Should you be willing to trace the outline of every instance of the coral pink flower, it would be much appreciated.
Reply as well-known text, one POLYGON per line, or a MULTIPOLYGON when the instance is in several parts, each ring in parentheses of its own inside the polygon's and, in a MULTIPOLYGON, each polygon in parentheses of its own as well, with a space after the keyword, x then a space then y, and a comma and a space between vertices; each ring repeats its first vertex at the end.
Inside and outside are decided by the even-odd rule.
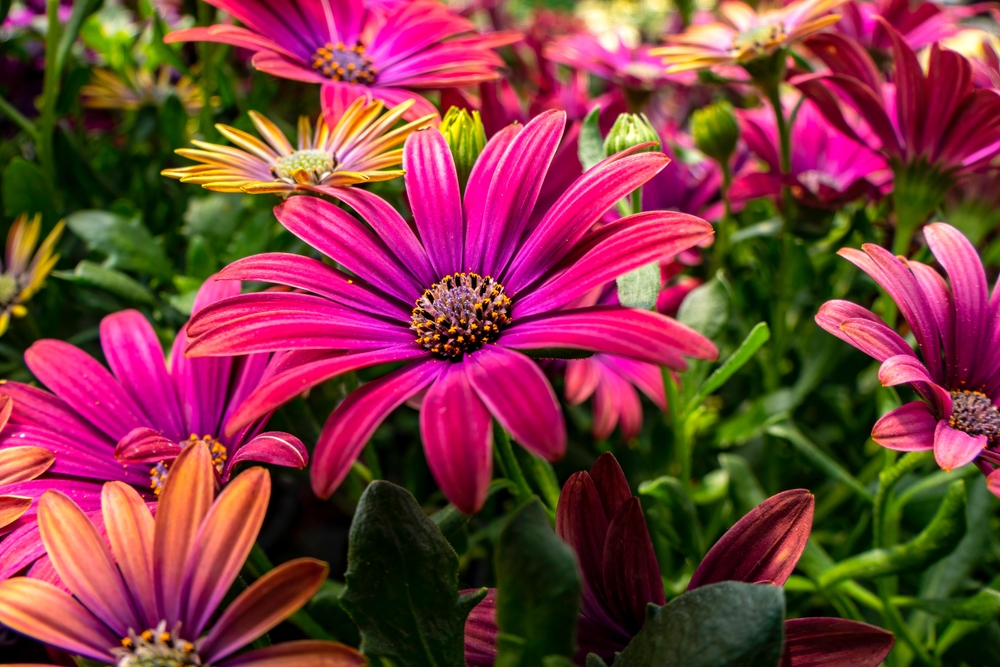
POLYGON ((354 274, 350 275, 310 258, 271 253, 241 260, 223 270, 219 277, 277 282, 311 292, 248 294, 223 301, 198 313, 191 326, 190 356, 292 350, 227 423, 229 431, 238 429, 321 382, 361 368, 393 362, 408 363, 351 393, 329 418, 315 450, 312 478, 315 493, 326 498, 335 490, 374 431, 390 412, 412 398, 421 397, 420 425, 428 464, 444 494, 464 512, 473 512, 483 504, 492 474, 492 416, 528 450, 553 461, 562 456, 566 442, 565 425, 551 386, 528 352, 542 357, 565 349, 608 353, 678 368, 685 365, 684 357, 715 358, 717 351, 712 343, 688 327, 654 312, 603 306, 567 310, 563 307, 625 272, 672 255, 712 236, 707 222, 680 213, 645 212, 590 231, 607 209, 667 165, 666 156, 636 149, 611 156, 576 180, 533 226, 528 223, 563 133, 566 114, 551 110, 522 127, 511 126, 491 138, 472 170, 463 200, 449 147, 436 128, 411 134, 404 147, 405 182, 415 221, 415 230, 383 200, 364 191, 346 189, 335 194, 367 221, 370 228, 342 209, 314 197, 293 197, 275 209, 283 226, 354 274))
MULTIPOLYGON (((0 385, 0 394, 14 399, 10 420, 0 435, 0 453, 27 445, 49 451, 56 459, 46 473, 33 479, 0 484, 0 494, 36 499, 51 488, 68 495, 87 512, 98 512, 102 482, 119 480, 143 490, 153 501, 175 458, 187 443, 198 442, 211 454, 221 481, 227 481, 236 465, 249 460, 301 468, 308 462, 308 453, 298 438, 283 432, 263 432, 269 413, 226 435, 221 431, 224 421, 261 381, 270 355, 255 355, 239 358, 190 359, 181 354, 187 339, 183 327, 174 342, 169 369, 155 331, 139 312, 128 310, 105 317, 101 324, 101 343, 111 372, 83 350, 59 340, 38 340, 24 355, 29 369, 52 393, 10 380, 0 385)), ((8 535, 0 544, 0 580, 9 577, 42 556, 45 551, 37 533, 37 503, 15 521, 0 527, 0 536, 8 535)), ((239 293, 239 283, 207 281, 194 302, 195 313, 221 298, 239 293)))
POLYGON ((881 24, 879 18, 896 29, 909 46, 916 51, 954 35, 959 31, 961 19, 984 11, 991 3, 981 3, 964 7, 956 5, 945 5, 925 0, 914 2, 907 0, 877 0, 873 2, 860 2, 852 0, 840 6, 841 20, 835 24, 833 30, 857 41, 869 50, 887 52, 892 49, 892 39, 881 24))
POLYGON ((518 33, 479 34, 471 22, 450 12, 445 6, 432 0, 368 5, 362 0, 276 0, 266 3, 249 0, 205 0, 212 5, 232 15, 246 27, 226 25, 192 28, 169 33, 164 40, 169 43, 189 41, 211 41, 235 45, 254 52, 252 63, 257 69, 281 77, 324 85, 329 88, 348 89, 351 99, 368 94, 392 107, 412 98, 417 102, 408 112, 408 120, 437 112, 431 103, 414 90, 467 86, 497 78, 502 61, 492 49, 518 40, 518 33))
POLYGON ((887 413, 875 425, 871 437, 882 446, 899 451, 933 451, 939 466, 949 471, 975 461, 987 475, 991 491, 1000 496, 1000 474, 994 474, 994 467, 1000 464, 1000 411, 997 407, 1000 394, 1000 291, 995 287, 990 298, 986 274, 974 246, 957 229, 943 222, 926 226, 923 233, 934 256, 948 275, 950 286, 937 271, 920 262, 896 257, 878 245, 866 244, 861 251, 845 248, 838 253, 866 272, 894 299, 916 338, 919 358, 907 342, 870 311, 848 301, 829 301, 821 307, 815 319, 821 327, 881 362, 879 378, 884 386, 907 384, 922 398, 887 413))
POLYGON ((39 521, 42 538, 56 572, 70 593, 49 583, 20 576, 0 582, 0 623, 41 642, 100 663, 125 667, 144 665, 201 665, 259 667, 288 664, 304 667, 361 667, 367 660, 351 647, 331 642, 313 641, 288 642, 233 656, 238 651, 280 623, 308 601, 326 579, 327 565, 308 558, 288 562, 265 575, 237 596, 208 629, 221 602, 236 579, 262 525, 270 493, 269 472, 257 466, 241 474, 213 501, 215 473, 210 455, 204 447, 190 446, 179 456, 154 518, 140 494, 123 482, 108 482, 102 489, 100 529, 68 495, 52 489, 40 498, 39 521))

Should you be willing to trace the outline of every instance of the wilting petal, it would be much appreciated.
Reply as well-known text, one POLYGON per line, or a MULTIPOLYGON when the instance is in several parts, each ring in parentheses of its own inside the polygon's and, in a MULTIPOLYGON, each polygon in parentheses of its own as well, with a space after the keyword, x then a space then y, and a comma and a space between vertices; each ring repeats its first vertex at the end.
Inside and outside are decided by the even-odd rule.
POLYGON ((949 425, 947 420, 942 419, 937 424, 934 436, 934 448, 935 458, 939 466, 947 472, 972 462, 988 444, 986 436, 974 436, 953 428, 949 425))
POLYGON ((0 486, 7 484, 34 479, 46 471, 53 463, 55 459, 52 453, 40 447, 29 446, 13 447, 0 450, 0 486))
POLYGON ((883 447, 899 451, 925 451, 933 448, 938 420, 923 401, 915 401, 906 404, 887 413, 877 421, 872 431, 872 439, 883 447))
POLYGON ((45 493, 39 501, 38 522, 41 536, 56 572, 76 598, 120 636, 126 636, 128 629, 139 625, 127 590, 105 540, 80 508, 62 492, 52 490, 45 493))
POLYGON ((781 587, 791 574, 806 545, 811 528, 814 508, 814 497, 808 491, 800 489, 780 493, 764 501, 741 519, 715 543, 696 570, 688 586, 688 591, 701 586, 728 580, 752 583, 770 583, 781 587))
POLYGON ((635 632, 643 625, 648 603, 659 605, 666 604, 659 567, 648 532, 638 498, 630 498, 619 509, 609 524, 604 550, 603 567, 605 592, 609 609, 617 618, 622 620, 630 631, 635 632))
POLYGON ((262 525, 270 496, 270 475, 264 468, 254 467, 240 474, 225 487, 205 517, 188 554, 181 597, 184 601, 183 627, 194 636, 199 636, 239 573, 251 550, 262 525))
POLYGON ((479 510, 485 500, 492 475, 492 420, 489 412, 470 384, 465 363, 457 363, 449 366, 426 392, 420 410, 420 426, 427 462, 434 477, 445 496, 465 514, 472 514, 479 510))
POLYGON ((0 581, 0 623, 37 640, 104 663, 114 663, 115 659, 110 655, 110 648, 119 646, 120 637, 116 637, 80 603, 68 594, 48 583, 22 577, 0 581))
POLYGON ((104 485, 102 492, 102 508, 106 532, 119 569, 142 618, 144 628, 155 627, 158 621, 153 583, 153 550, 154 520, 145 502, 132 487, 120 482, 112 482, 104 485))
POLYGON ((229 460, 225 471, 229 474, 237 463, 245 461, 254 461, 300 469, 306 468, 309 459, 307 450, 301 440, 290 434, 282 432, 264 432, 241 446, 229 460))
POLYGON ((299 640, 301 641, 284 642, 273 646, 244 653, 225 661, 218 663, 218 667, 363 667, 368 664, 367 659, 351 647, 339 643, 315 640, 299 640))
POLYGON ((165 437, 155 430, 145 427, 140 427, 131 431, 118 442, 115 451, 115 459, 125 463, 154 463, 175 458, 182 451, 182 446, 176 442, 165 437))
POLYGON ((203 446, 188 446, 175 460, 171 467, 158 504, 153 546, 154 587, 161 620, 166 620, 169 627, 181 620, 185 601, 181 595, 188 555, 203 521, 212 504, 215 481, 215 471, 208 448, 203 446))
POLYGON ((894 645, 894 636, 890 632, 862 623, 836 618, 802 618, 785 621, 785 643, 782 667, 879 667, 894 645))
POLYGON ((535 362, 522 354, 496 346, 487 346, 468 355, 465 365, 469 380, 479 397, 501 425, 524 447, 535 454, 551 461, 560 459, 565 452, 566 442, 565 425, 556 396, 544 374, 535 362))
POLYGON ((615 457, 608 451, 599 456, 591 468, 590 473, 600 497, 606 518, 610 522, 623 504, 633 497, 626 477, 615 457))
POLYGON ((314 559, 302 558, 278 566, 264 575, 243 592, 228 606, 207 636, 201 646, 201 657, 209 663, 222 659, 253 641, 280 623, 304 605, 327 579, 328 567, 323 563, 314 559))

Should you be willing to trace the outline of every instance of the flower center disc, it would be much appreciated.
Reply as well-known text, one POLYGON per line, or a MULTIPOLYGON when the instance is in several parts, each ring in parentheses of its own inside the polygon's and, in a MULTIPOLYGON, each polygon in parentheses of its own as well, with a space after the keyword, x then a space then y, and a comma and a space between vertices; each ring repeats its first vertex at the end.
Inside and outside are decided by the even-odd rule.
POLYGON ((0 274, 0 307, 6 306, 13 302, 18 293, 18 283, 16 278, 9 274, 0 274))
POLYGON ((304 173, 310 183, 315 185, 320 183, 334 171, 336 165, 333 156, 327 151, 309 149, 311 150, 298 150, 289 155, 280 158, 271 170, 274 177, 293 183, 299 182, 300 174, 304 173))
POLYGON ((739 54, 753 51, 764 53, 785 40, 786 36, 783 24, 765 25, 757 26, 739 34, 734 37, 731 49, 732 53, 739 54))
POLYGON ((986 436, 989 444, 994 444, 1000 435, 1000 412, 987 395, 977 391, 967 391, 963 390, 951 392, 953 407, 949 423, 952 428, 963 431, 972 436, 986 436))
POLYGON ((116 667, 181 667, 202 665, 201 659, 196 653, 194 644, 178 637, 165 630, 165 622, 161 622, 156 629, 148 629, 137 635, 130 630, 129 636, 122 639, 120 648, 116 648, 111 651, 118 659, 116 667))
POLYGON ((447 358, 459 358, 466 352, 472 352, 497 339, 501 329, 510 322, 511 299, 505 295, 503 286, 488 276, 482 277, 475 273, 458 273, 444 277, 440 282, 431 285, 417 301, 412 313, 412 322, 410 328, 416 335, 416 342, 435 354, 447 358))
POLYGON ((315 51, 312 57, 312 68, 334 81, 342 81, 353 83, 370 84, 374 82, 377 71, 370 57, 366 56, 364 46, 360 44, 348 48, 342 43, 335 44, 328 43, 315 51))
MULTIPOLYGON (((212 458, 212 462, 218 473, 222 473, 228 457, 227 449, 222 443, 210 435, 205 435, 199 438, 196 434, 192 433, 187 440, 182 442, 185 447, 199 443, 203 444, 208 448, 212 458)), ((150 469, 150 487, 156 496, 160 496, 169 473, 169 466, 167 462, 161 461, 150 469)))

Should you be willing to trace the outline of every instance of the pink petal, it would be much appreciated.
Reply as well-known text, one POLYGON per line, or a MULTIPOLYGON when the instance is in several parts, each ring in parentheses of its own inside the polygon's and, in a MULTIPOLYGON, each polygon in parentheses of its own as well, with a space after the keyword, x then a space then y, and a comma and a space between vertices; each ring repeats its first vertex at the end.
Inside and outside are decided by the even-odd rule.
POLYGON ((872 430, 872 438, 883 447, 899 451, 925 451, 933 448, 936 428, 938 420, 923 401, 915 401, 904 405, 889 412, 878 420, 872 430))
POLYGON ((298 438, 288 433, 274 431, 260 434, 238 448, 227 464, 227 473, 231 471, 239 462, 252 461, 300 469, 306 468, 309 458, 307 449, 298 438))
POLYGON ((173 459, 181 452, 182 448, 180 444, 163 436, 158 432, 146 427, 141 427, 132 430, 123 438, 119 442, 115 450, 115 459, 129 464, 154 463, 173 459))
POLYGON ((947 420, 942 419, 938 422, 934 436, 934 448, 935 458, 939 466, 948 472, 972 462, 986 446, 988 442, 986 436, 973 436, 953 428, 948 424, 947 420))
POLYGON ((464 229, 461 198, 455 165, 447 142, 437 129, 429 128, 412 133, 406 140, 403 157, 404 178, 416 225, 438 279, 464 269, 463 260, 464 229))

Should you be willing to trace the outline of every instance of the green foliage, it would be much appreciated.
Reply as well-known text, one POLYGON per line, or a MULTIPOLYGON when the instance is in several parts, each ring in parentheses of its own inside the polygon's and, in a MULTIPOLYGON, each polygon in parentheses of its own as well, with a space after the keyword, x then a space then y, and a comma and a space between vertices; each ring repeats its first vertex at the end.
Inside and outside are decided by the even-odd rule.
POLYGON ((660 268, 658 262, 654 262, 621 276, 617 280, 617 292, 619 301, 622 306, 644 309, 650 309, 655 306, 660 289, 660 268))
POLYGON ((105 267, 110 268, 130 270, 149 274, 162 280, 169 280, 173 274, 173 269, 163 250, 143 223, 138 217, 129 218, 107 211, 84 210, 73 213, 66 217, 67 226, 87 244, 88 248, 106 256, 105 267))
POLYGON ((600 106, 595 106, 585 117, 581 126, 578 142, 578 156, 584 170, 588 170, 605 158, 604 149, 604 141, 599 126, 600 106))

